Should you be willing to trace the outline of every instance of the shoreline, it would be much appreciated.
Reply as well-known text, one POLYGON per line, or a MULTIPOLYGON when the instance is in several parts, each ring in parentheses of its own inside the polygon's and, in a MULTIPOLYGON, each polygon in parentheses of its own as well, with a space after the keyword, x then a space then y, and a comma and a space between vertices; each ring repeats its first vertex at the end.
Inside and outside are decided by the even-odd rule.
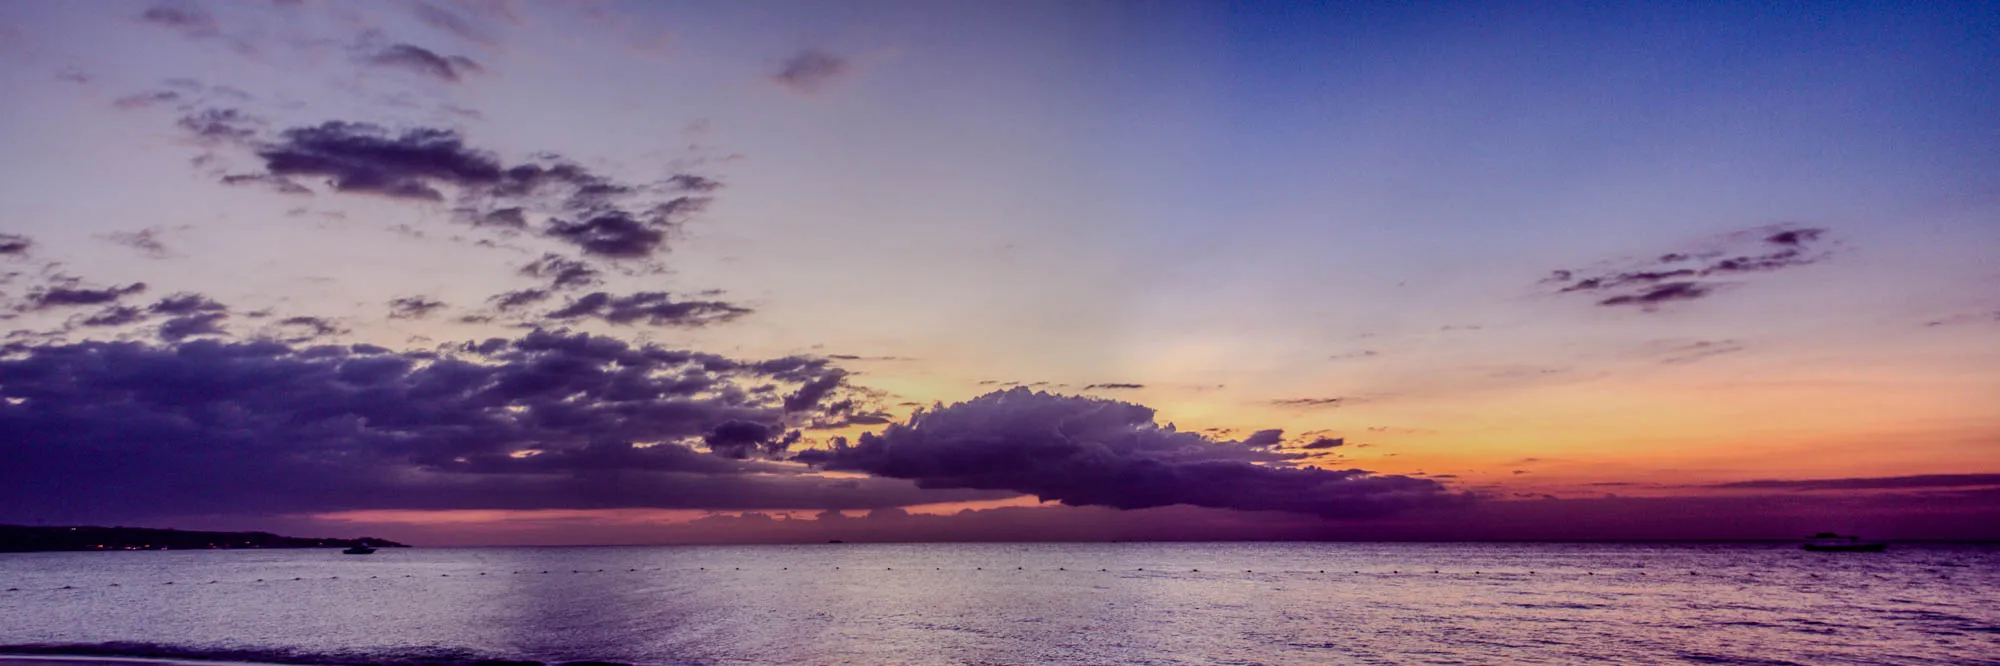
POLYGON ((286 666, 278 663, 155 657, 72 654, 46 654, 0 653, 0 666, 242 666, 286 666))

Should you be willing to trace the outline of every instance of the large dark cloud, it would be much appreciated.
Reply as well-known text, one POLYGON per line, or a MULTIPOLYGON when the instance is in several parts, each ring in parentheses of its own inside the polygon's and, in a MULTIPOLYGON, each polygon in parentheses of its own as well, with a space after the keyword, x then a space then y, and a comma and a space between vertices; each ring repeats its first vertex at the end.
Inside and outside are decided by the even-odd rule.
POLYGON ((798 467, 707 454, 698 449, 713 437, 725 455, 772 451, 797 440, 786 435, 780 397, 754 388, 772 382, 812 381, 831 367, 805 358, 754 363, 567 332, 534 331, 519 338, 486 340, 429 352, 397 352, 372 346, 299 346, 272 341, 90 342, 9 346, 0 362, 0 503, 11 515, 58 521, 116 521, 152 516, 234 513, 272 514, 368 508, 856 508, 1003 496, 992 492, 920 492, 905 481, 824 478, 798 474, 798 467))
POLYGON ((856 444, 837 443, 832 449, 800 452, 799 459, 826 467, 910 479, 927 488, 1005 489, 1073 505, 1092 505, 1131 509, 1181 504, 1219 508, 1299 512, 1328 517, 1372 517, 1416 507, 1446 505, 1465 500, 1435 480, 1377 474, 1358 469, 1338 470, 1288 465, 1299 456, 1156 426, 1152 409, 1126 402, 1040 393, 1017 387, 917 415, 905 424, 892 425, 879 435, 865 433, 856 444))
POLYGON ((594 318, 620 325, 639 323, 655 326, 699 326, 728 321, 750 313, 750 310, 721 301, 675 301, 670 294, 662 292, 640 292, 617 297, 604 292, 591 292, 572 301, 560 309, 547 313, 547 318, 555 320, 574 320, 584 318, 594 318))

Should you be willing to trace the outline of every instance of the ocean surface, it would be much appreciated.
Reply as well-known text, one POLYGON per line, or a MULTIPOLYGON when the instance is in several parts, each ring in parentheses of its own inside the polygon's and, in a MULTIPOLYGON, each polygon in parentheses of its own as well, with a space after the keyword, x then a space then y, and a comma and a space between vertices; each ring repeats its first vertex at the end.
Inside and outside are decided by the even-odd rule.
POLYGON ((927 544, 602 548, 386 549, 368 557, 308 550, 0 554, 0 645, 107 654, 142 654, 303 663, 452 663, 489 659, 677 664, 1491 664, 1495 663, 2000 664, 2000 547, 1898 544, 1886 553, 1815 554, 1782 544, 1226 544, 927 544))

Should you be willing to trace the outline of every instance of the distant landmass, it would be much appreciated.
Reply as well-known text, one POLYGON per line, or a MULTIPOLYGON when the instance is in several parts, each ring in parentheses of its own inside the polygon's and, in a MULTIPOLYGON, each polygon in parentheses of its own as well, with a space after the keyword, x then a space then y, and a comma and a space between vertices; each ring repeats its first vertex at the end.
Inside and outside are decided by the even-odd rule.
POLYGON ((407 545, 371 537, 352 539, 287 537, 264 532, 217 532, 125 527, 0 525, 0 552, 232 549, 321 548, 346 548, 363 542, 376 547, 407 547, 407 545))

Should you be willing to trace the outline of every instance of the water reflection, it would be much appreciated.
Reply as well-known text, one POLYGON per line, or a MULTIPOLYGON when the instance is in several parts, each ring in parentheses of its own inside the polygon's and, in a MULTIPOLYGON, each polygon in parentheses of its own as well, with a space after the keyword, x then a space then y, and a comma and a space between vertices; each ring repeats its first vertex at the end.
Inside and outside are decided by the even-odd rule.
POLYGON ((1868 556, 1814 554, 1779 545, 1094 544, 848 545, 736 547, 386 550, 363 559, 319 551, 56 553, 0 556, 0 622, 0 644, 144 642, 188 650, 357 662, 420 658, 445 661, 490 657, 654 663, 1105 663, 1604 660, 1632 663, 1783 656, 1794 661, 1973 661, 2000 651, 2000 549, 1913 546, 1868 556))

